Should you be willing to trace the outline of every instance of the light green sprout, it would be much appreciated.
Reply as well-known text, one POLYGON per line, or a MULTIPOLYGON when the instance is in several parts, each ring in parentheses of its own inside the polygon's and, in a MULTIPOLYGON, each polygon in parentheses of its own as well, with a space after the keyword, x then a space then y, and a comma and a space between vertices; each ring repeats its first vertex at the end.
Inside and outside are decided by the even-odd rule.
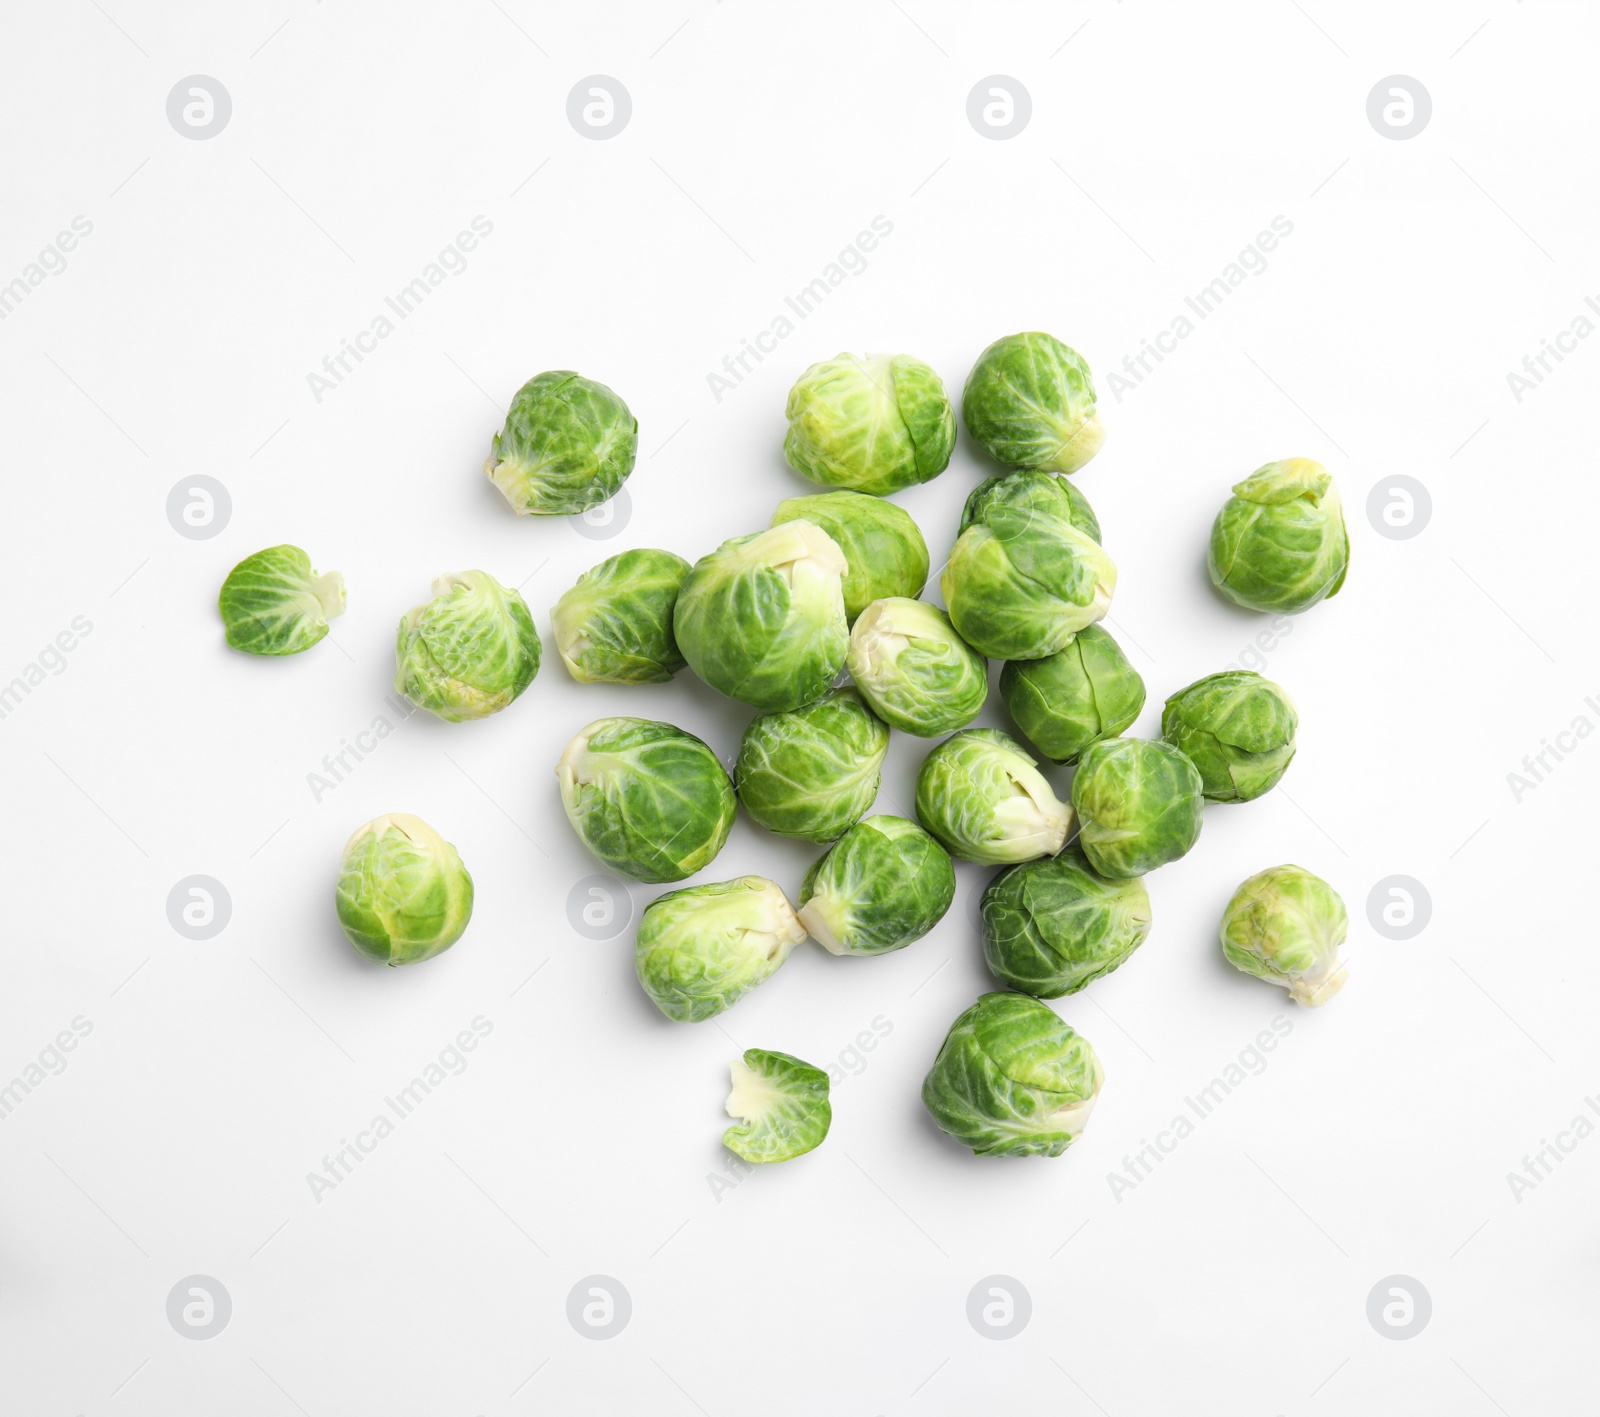
POLYGON ((922 1098, 936 1125, 980 1156, 1060 1156, 1079 1137, 1088 1121, 1103 1083, 1103 1069, 1092 1047, 1040 1000, 1018 993, 986 993, 956 1019, 923 1083, 922 1098))
POLYGON ((446 950, 462 935, 472 915, 474 885, 454 846, 444 840, 432 827, 413 815, 396 813, 379 817, 358 829, 346 843, 336 889, 338 922, 357 951, 375 962, 396 966, 428 960, 446 950))
POLYGON ((397 636, 395 688, 416 705, 452 723, 480 719, 504 709, 523 692, 538 674, 542 646, 530 612, 522 596, 480 570, 437 577, 432 586, 433 600, 412 609, 400 622, 397 636))
POLYGON ((840 549, 821 528, 801 518, 730 540, 692 566, 675 605, 674 630, 679 648, 696 674, 717 691, 762 710, 787 710, 813 703, 825 693, 842 665, 849 640, 841 585, 847 566, 840 549))
POLYGON ((1243 881, 1227 905, 1221 923, 1221 941, 1225 958, 1242 971, 1286 988, 1294 1001, 1307 1006, 1320 1006, 1337 994, 1346 981, 1346 970, 1337 953, 1347 934, 1348 920, 1344 903, 1332 886, 1305 869, 1287 864, 1267 869, 1243 881))
POLYGON ((931 479, 946 470, 955 441, 955 414, 938 374, 924 362, 906 355, 841 355, 808 367, 791 389, 785 411, 790 424, 783 447, 789 466, 814 482, 881 496, 931 479))
POLYGON ((729 776, 708 744, 670 724, 628 717, 595 720, 572 739, 557 764, 556 773, 567 818, 590 851, 613 869, 636 880, 659 883, 681 880, 711 863, 726 842, 737 808, 729 776))
POLYGON ((1212 582, 1226 598, 1244 607, 1266 612, 1299 613, 1341 590, 1348 569, 1349 542, 1338 492, 1328 471, 1312 459, 1294 458, 1267 464, 1235 486, 1212 526, 1207 563, 1212 582))
POLYGON ((1079 843, 1093 868, 1105 877, 1120 878, 1138 877, 1189 852, 1200 834, 1204 798, 1200 775, 1188 758, 1167 743, 1133 738, 1116 738, 1095 743, 1082 753, 1072 781, 1071 799, 1080 823, 1079 843))
POLYGON ((804 708, 756 716, 744 733, 735 773, 738 795, 747 812, 759 824, 776 833, 819 843, 835 841, 870 809, 879 792, 880 770, 888 749, 889 729, 865 707, 855 689, 836 689, 804 708))
POLYGON ((1137 718, 1145 705, 1145 684, 1110 634, 1101 625, 1091 625, 1077 632, 1065 648, 1043 659, 1005 663, 999 679, 1000 693, 1021 733, 1047 758, 1056 763, 1073 763, 1090 744, 1123 733, 1137 718))
POLYGON ((690 569, 687 561, 666 550, 637 549, 609 558, 584 573, 558 600, 551 615, 558 651, 571 677, 582 684, 600 682, 630 684, 667 682, 685 665, 673 634, 673 612, 680 589, 690 569))
POLYGON ((233 647, 253 654, 278 656, 299 653, 312 647, 328 634, 328 621, 345 612, 346 594, 341 573, 315 574, 305 550, 286 544, 259 551, 237 564, 228 574, 219 593, 218 606, 224 624, 226 642, 233 647))
POLYGON ((990 969, 1003 984, 1043 999, 1077 992, 1095 979, 1118 968, 1149 935, 1152 917, 1149 896, 1141 879, 1107 879, 1094 871, 1079 848, 1069 846, 1059 856, 1017 865, 998 874, 983 893, 981 908, 983 952, 990 969))
POLYGON ((782 500, 777 506, 771 525, 804 518, 822 529, 838 545, 849 567, 842 583, 847 619, 851 623, 873 601, 890 596, 919 597, 927 580, 930 560, 925 542, 914 520, 903 508, 880 497, 844 490, 782 500))
POLYGON ((832 1121, 828 1073, 787 1053, 751 1048, 730 1065, 732 1087, 726 1105, 727 1113, 740 1123, 725 1130, 722 1144, 745 1161, 758 1164, 787 1161, 816 1148, 827 1136, 832 1121))
POLYGON ((1238 670, 1211 675, 1172 695, 1165 703, 1162 719, 1163 738, 1192 761, 1201 775, 1205 798, 1221 802, 1245 802, 1261 796, 1280 781, 1295 754, 1298 715, 1284 689, 1253 672, 1238 670))
POLYGON ((1008 660, 1040 659, 1064 649, 1076 632, 1104 617, 1116 585, 1116 567, 1095 538, 1099 529, 1081 496, 1061 477, 1025 470, 982 484, 969 499, 963 515, 962 528, 939 582, 956 631, 981 654, 1008 660))
POLYGON ((501 432, 496 435, 484 470, 518 515, 569 515, 595 507, 614 496, 634 468, 637 444, 637 422, 622 399, 606 386, 568 370, 543 372, 524 384, 514 397, 501 432))
POLYGON ((984 350, 968 376, 963 395, 963 418, 970 437, 996 460, 1007 465, 1072 473, 1089 461, 1103 444, 1104 430, 1096 414, 1096 397, 1089 365, 1078 353, 1047 333, 1029 332, 1000 338, 984 350))
POLYGON ((955 877, 949 855, 928 833, 911 821, 893 815, 877 815, 856 824, 808 871, 800 891, 798 916, 811 938, 835 955, 877 955, 900 949, 921 938, 942 919, 954 897, 955 877))
POLYGON ((987 662, 959 637, 945 612, 922 601, 895 597, 878 600, 864 610, 851 631, 846 667, 872 710, 892 727, 919 737, 935 737, 965 726, 979 714, 988 693, 987 662))
POLYGON ((918 821, 953 855, 982 864, 1009 864, 1058 853, 1072 824, 1072 809, 1059 800, 1028 754, 1008 735, 996 729, 968 729, 953 735, 931 751, 919 771, 914 795, 918 821))
POLYGON ((641 918, 635 941, 635 971, 645 991, 666 1016, 678 1022, 698 1022, 723 1012, 782 966, 795 944, 805 939, 805 931, 778 885, 757 875, 670 891, 649 904, 641 918))

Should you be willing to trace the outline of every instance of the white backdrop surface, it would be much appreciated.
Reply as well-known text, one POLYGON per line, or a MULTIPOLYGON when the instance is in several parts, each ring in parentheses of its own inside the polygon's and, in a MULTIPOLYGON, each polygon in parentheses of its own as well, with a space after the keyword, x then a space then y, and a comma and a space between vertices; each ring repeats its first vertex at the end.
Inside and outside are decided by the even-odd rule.
MULTIPOLYGON (((8 1413, 77 1414, 971 1413, 1021 1402, 1068 1414, 1571 1413, 1591 1410, 1600 1143, 1579 1125, 1600 1085, 1592 911, 1600 681, 1594 626, 1596 182, 1598 13, 1582 4, 721 4, 89 3, 6 7, 0 92, 0 382, 7 391, 0 684, 22 679, 0 718, 8 917, 1 971, 0 1117, 0 1300, 8 1413), (930 1126, 917 1089, 949 1022, 988 986, 969 909, 987 874, 961 864, 956 907, 928 938, 888 958, 838 961, 809 946, 717 1023, 669 1025, 632 980, 630 933, 586 939, 570 915, 597 867, 564 823, 551 767, 572 732, 613 712, 671 719, 732 755, 749 714, 691 679, 633 690, 571 683, 548 640, 548 607, 587 565, 633 545, 701 555, 806 488, 781 460, 784 393, 806 364, 847 349, 914 352, 957 389, 985 343, 1034 327, 1058 333, 1092 362, 1109 439, 1080 478, 1121 572, 1110 623, 1149 685, 1144 734, 1170 691, 1249 654, 1301 707, 1301 750, 1281 789, 1244 808, 1211 808, 1195 851, 1151 877, 1155 931, 1126 967, 1055 1006, 1101 1053, 1108 1083, 1083 1141, 1059 1161, 977 1161, 930 1126), (1207 527, 1233 480, 1287 455, 1323 460, 1344 490, 1354 551, 1347 588, 1276 635, 1211 593, 1202 567, 1207 527), (544 368, 577 368, 625 396, 642 429, 626 512, 599 526, 513 517, 479 469, 510 394, 544 368), (438 573, 472 566, 521 586, 547 636, 544 668, 522 701, 478 725, 399 716, 391 699, 393 625, 438 573), (417 812, 458 845, 479 889, 469 934, 423 968, 383 971, 357 959, 333 920, 332 882, 347 833, 386 810, 417 812), (1288 859, 1328 877, 1351 907, 1350 985, 1316 1013, 1225 965, 1214 941, 1221 906, 1243 876, 1288 859), (720 1149, 727 1060, 745 1046, 780 1048, 836 1070, 833 1135, 806 1159, 741 1178, 720 1149), (347 576, 349 611, 306 656, 256 661, 223 646, 214 593, 236 560, 284 540, 347 576), (310 1183, 430 1063, 441 1081, 337 1186, 310 1183), (230 906, 221 933, 192 940, 169 921, 169 894, 191 875, 221 883, 230 906), (968 121, 968 92, 993 75, 1032 101, 1027 126, 998 141, 968 121), (626 125, 602 142, 568 120, 568 93, 596 75, 632 101, 626 125), (1393 75, 1432 98, 1427 125, 1403 140, 1368 120, 1368 93, 1393 75), (230 509, 199 539, 169 521, 169 492, 217 481, 230 509), (1368 898, 1397 875, 1431 911, 1407 939, 1379 929, 1368 898), (969 1293, 990 1277, 1025 1323, 1007 1338, 968 1318, 969 1293), (211 93, 210 137, 169 118, 168 95, 186 78, 211 93), (614 1333, 568 1318, 573 1287, 608 1289, 614 1333), (1403 538, 1390 525, 1402 475, 1427 492, 1403 538), (403 320, 385 303, 434 265, 438 281, 403 320), (803 320, 785 303, 834 265, 838 280, 803 320), (375 745, 330 787, 324 762, 352 742, 375 745), (1419 1329, 1369 1319, 1374 1289, 1419 1329), (1187 303, 1218 278, 1229 291, 1203 319, 1187 303), (1186 1099, 1233 1079, 1203 1120, 1186 1099)), ((941 562, 983 463, 964 438, 946 474, 901 496, 941 562)), ((704 880, 757 871, 795 889, 814 851, 741 821, 704 880)), ((878 810, 905 810, 925 743, 895 735, 878 810)))

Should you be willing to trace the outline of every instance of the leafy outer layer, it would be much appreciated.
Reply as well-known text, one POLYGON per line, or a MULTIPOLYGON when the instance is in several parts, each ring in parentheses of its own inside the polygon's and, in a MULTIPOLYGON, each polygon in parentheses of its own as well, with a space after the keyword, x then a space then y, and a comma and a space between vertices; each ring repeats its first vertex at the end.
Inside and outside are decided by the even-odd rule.
POLYGON ((1072 823, 1072 809, 1059 801, 1031 758, 1009 735, 994 729, 969 729, 956 733, 930 751, 917 777, 915 803, 919 823, 955 856, 985 864, 1009 864, 1059 852, 1072 823))
POLYGON ((1239 885, 1224 912, 1220 932, 1224 956, 1240 970, 1286 988, 1294 1000, 1308 1006, 1320 1006, 1339 992, 1346 980, 1346 970, 1337 953, 1347 934, 1348 916, 1342 899, 1327 882, 1300 867, 1286 864, 1262 871, 1239 885))
POLYGON ((740 1122, 724 1131, 723 1144, 741 1158, 752 1163, 772 1163, 790 1160, 815 1148, 827 1137, 832 1117, 827 1073, 789 1054, 752 1048, 731 1065, 732 1088, 727 1105, 728 1114, 740 1122))
POLYGON ((1072 473, 1093 457, 1105 439, 1096 411, 1096 398, 1088 363, 1075 351, 1045 332, 1029 332, 1000 338, 983 351, 969 375, 963 393, 963 418, 972 439, 995 459, 1007 465, 1072 473))
POLYGON ((800 892, 798 917, 813 939, 834 954, 875 955, 903 948, 921 938, 943 918, 954 898, 955 876, 949 855, 926 831, 904 818, 880 814, 858 823, 809 869, 800 892))
POLYGON ((960 638, 944 611, 918 600, 893 597, 876 601, 861 614, 852 630, 845 664, 862 695, 874 712, 892 727, 915 736, 935 737, 965 726, 978 714, 987 696, 988 676, 986 661, 960 638))
POLYGON ((686 664, 672 633, 673 613, 677 597, 690 568, 684 559, 664 550, 634 549, 605 560, 589 570, 558 600, 550 615, 559 653, 571 677, 579 682, 646 683, 667 682, 686 664))
POLYGON ((1145 703, 1145 684, 1109 633, 1097 623, 1077 632, 1064 650, 1040 660, 1007 662, 1001 670, 999 691, 1020 731, 1046 758, 1058 763, 1072 763, 1091 743, 1121 734, 1136 720, 1145 703))
POLYGON ((1093 744, 1081 755, 1072 783, 1072 802, 1080 821, 1079 843, 1092 866, 1102 875, 1118 878, 1140 876, 1186 854, 1200 836, 1203 796, 1200 774, 1182 753, 1164 742, 1118 737, 1093 744))
POLYGON ((1236 485, 1213 524, 1208 551, 1208 569, 1214 585, 1225 597, 1247 608, 1277 613, 1300 613, 1342 589, 1349 565, 1349 541, 1338 491, 1326 469, 1313 460, 1295 458, 1267 464, 1236 485))
POLYGON ((1295 755, 1298 718, 1293 704, 1282 688, 1252 671, 1232 670, 1205 677, 1172 695, 1165 703, 1162 719, 1162 737, 1193 761, 1202 778, 1204 795, 1211 801, 1242 802, 1261 796, 1280 780, 1295 755))
POLYGON ((218 609, 224 622, 226 642, 234 648, 260 655, 279 656, 303 652, 322 640, 329 631, 328 620, 344 613, 346 595, 342 577, 338 571, 319 576, 313 571, 308 555, 299 547, 286 544, 256 552, 232 568, 219 592, 218 609))
POLYGON ((433 600, 412 609, 401 621, 397 632, 395 688, 417 705, 452 723, 483 718, 508 706, 530 685, 540 667, 541 641, 523 596, 480 570, 438 577, 432 585, 433 600))
POLYGON ((915 522, 903 508, 882 498, 851 490, 842 490, 782 500, 774 513, 772 525, 803 518, 818 526, 838 545, 848 567, 842 583, 847 619, 851 623, 873 601, 890 596, 919 597, 926 583, 930 560, 926 544, 915 522))
POLYGON ((392 966, 422 961, 443 952, 461 936, 470 920, 474 897, 473 883, 455 848, 426 823, 410 814, 389 814, 369 822, 353 833, 345 848, 336 889, 336 909, 341 926, 356 949, 369 959, 392 966))
POLYGON ((568 370, 541 372, 522 386, 512 400, 502 432, 496 434, 484 470, 519 515, 568 515, 594 508, 614 496, 634 468, 637 448, 637 422, 622 399, 604 385, 568 370))

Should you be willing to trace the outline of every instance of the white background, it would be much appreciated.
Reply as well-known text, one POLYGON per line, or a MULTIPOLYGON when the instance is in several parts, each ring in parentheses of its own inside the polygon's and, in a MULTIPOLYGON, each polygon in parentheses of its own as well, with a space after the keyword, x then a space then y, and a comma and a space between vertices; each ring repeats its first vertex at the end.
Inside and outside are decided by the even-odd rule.
MULTIPOLYGON (((1596 283, 1596 11, 1562 4, 886 4, 408 5, 87 3, 9 6, 1 23, 0 284, 81 214, 94 232, 0 324, 7 463, 0 682, 20 673, 80 614, 94 629, 0 725, 7 914, 0 988, 0 1082, 83 1015, 93 1032, 0 1125, 0 1296, 7 1412, 38 1414, 968 1413, 1019 1400, 1068 1414, 1577 1413, 1590 1380, 1600 1140, 1587 1140, 1520 1201, 1506 1179, 1600 1089, 1591 882, 1600 743, 1581 745, 1517 803, 1506 776, 1600 693, 1594 634, 1594 340, 1517 402, 1505 375, 1581 312, 1596 283), (1195 851, 1151 878, 1155 932, 1125 968, 1057 1006, 1105 1060, 1106 1089, 1084 1140, 1059 1161, 976 1161, 929 1125, 917 1089, 949 1022, 989 985, 966 907, 985 874, 961 865, 958 903, 934 934, 890 958, 838 961, 804 945, 776 977, 714 1024, 668 1024, 634 983, 629 936, 590 942, 568 925, 568 892, 597 868, 564 824, 551 766, 579 726, 614 712, 670 719, 732 754, 749 713, 689 677, 652 689, 575 686, 554 655, 512 709, 477 725, 411 718, 319 802, 307 774, 387 708, 394 624, 439 572, 478 566, 523 589, 538 618, 588 564, 635 544, 700 556, 806 487, 781 462, 784 393, 807 363, 849 349, 916 353, 957 389, 986 342, 1025 328, 1054 331, 1093 363, 1108 441, 1081 477, 1121 573, 1110 622, 1148 682, 1147 734, 1167 693, 1238 658, 1264 623, 1211 594, 1202 569, 1207 529, 1230 484, 1271 458, 1320 458, 1348 503, 1354 562, 1343 594, 1297 619, 1266 667, 1302 708, 1301 751, 1282 788, 1248 807, 1211 808, 1195 851), (479 469, 510 394, 545 367, 576 368, 621 392, 641 422, 630 522, 609 541, 510 513, 479 469), (417 812, 458 845, 479 890, 468 935, 424 968, 370 968, 342 940, 331 903, 340 848, 353 826, 388 810, 417 812), (1317 1013, 1224 965, 1214 940, 1221 905, 1244 875, 1289 859, 1327 876, 1351 906, 1350 985, 1317 1013), (754 1044, 849 1068, 824 1147, 718 1194, 727 1059, 754 1044), (283 540, 347 576, 350 608, 323 646, 284 662, 229 652, 213 604, 230 565, 283 540), (480 1014, 493 1033, 399 1130, 320 1203, 305 1178, 480 1014), (306 379, 480 213, 494 229, 456 274, 320 403, 306 379), (706 378, 880 214, 894 231, 812 317, 719 403, 706 378), (1108 376, 1280 214, 1294 233, 1167 361, 1118 399, 1108 376), (1281 1014, 1293 1033, 1158 1169, 1119 1200, 1106 1179, 1281 1014), (967 92, 986 75, 1013 75, 1033 96, 1027 130, 992 142, 967 122, 967 92), (1393 142, 1367 121, 1368 90, 1389 74, 1415 75, 1434 101, 1425 132, 1393 142), (200 473, 229 488, 233 517, 214 540, 185 540, 166 520, 168 490, 200 473), (632 94, 632 122, 610 142, 582 138, 565 117, 571 87, 610 74, 632 94), (189 142, 166 119, 168 90, 192 73, 220 80, 234 108, 219 136, 189 142), (164 1312, 172 1285, 199 1273, 227 1288, 233 1319, 209 1342, 180 1337, 164 1312), (569 1289, 597 1273, 627 1288, 633 1319, 609 1342, 583 1338, 565 1316, 569 1289), (996 1273, 1027 1289, 1033 1318, 1016 1339, 988 1341, 966 1319, 968 1290, 996 1273), (1365 511, 1370 490, 1401 472, 1430 490, 1433 520, 1409 541, 1379 536, 1365 511), (168 925, 167 892, 192 873, 225 883, 233 918, 206 943, 168 925), (1426 885, 1432 922, 1404 943, 1371 928, 1367 893, 1393 873, 1426 885), (1398 1273, 1432 1295, 1426 1331, 1394 1342, 1367 1321, 1368 1291, 1398 1273), (870 1055, 847 1052, 877 1018, 891 1027, 870 1055)), ((940 562, 981 465, 964 439, 944 476, 903 496, 940 562)), ((814 851, 741 822, 705 879, 759 871, 795 889, 814 851)), ((895 734, 878 809, 904 809, 925 743, 895 734)))

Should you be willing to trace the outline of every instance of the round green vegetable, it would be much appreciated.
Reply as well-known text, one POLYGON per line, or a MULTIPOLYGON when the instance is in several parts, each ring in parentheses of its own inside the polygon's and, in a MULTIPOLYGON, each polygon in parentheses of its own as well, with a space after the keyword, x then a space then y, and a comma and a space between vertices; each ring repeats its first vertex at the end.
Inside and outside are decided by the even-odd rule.
POLYGON ((698 1022, 723 1012, 776 971, 806 934, 781 890, 774 882, 754 875, 681 889, 659 896, 643 911, 635 942, 635 971, 645 991, 667 1017, 680 1022, 698 1022))
POLYGON ((1072 473, 1088 462, 1103 444, 1104 430, 1096 414, 1096 397, 1089 366, 1079 354, 1047 333, 1029 332, 1000 338, 983 351, 968 377, 963 394, 963 420, 972 439, 996 460, 1008 465, 1072 473))
POLYGON ((902 948, 921 938, 941 920, 953 900, 956 879, 949 855, 928 833, 911 821, 893 815, 877 815, 856 824, 808 871, 800 891, 798 917, 812 938, 835 955, 877 955, 902 948))
POLYGON ((719 692, 763 710, 786 710, 812 703, 825 693, 842 665, 849 640, 841 584, 847 567, 843 554, 827 534, 811 522, 800 519, 728 541, 693 566, 677 599, 673 627, 679 648, 696 674, 719 692))
POLYGON ((1103 1083, 1103 1069, 1092 1047, 1040 1000, 1018 993, 988 993, 957 1017, 923 1083, 922 1098, 936 1125, 980 1156, 1060 1156, 1085 1129, 1103 1083))
POLYGON ((634 468, 637 445, 637 422, 622 399, 606 386, 568 370, 543 372, 524 384, 514 397, 501 432, 496 435, 484 470, 519 515, 569 515, 595 507, 614 496, 634 468))
POLYGON ((1218 514, 1211 531, 1207 565, 1214 585, 1226 598, 1242 606, 1265 612, 1298 613, 1339 592, 1345 580, 1349 558, 1349 542, 1338 492, 1328 471, 1312 459, 1295 458, 1267 464, 1232 488, 1233 495, 1218 514))
POLYGON ((579 682, 638 684, 668 681, 686 664, 673 636, 673 613, 678 594, 690 568, 686 560, 664 550, 637 549, 609 558, 584 573, 557 602, 551 615, 558 651, 570 675, 579 682))
POLYGON ((725 1110, 740 1123, 725 1130, 722 1144, 750 1163, 783 1162, 814 1149, 826 1138, 832 1121, 828 1073, 787 1053, 751 1048, 730 1065, 732 1087, 725 1110))
POLYGON ((783 448, 790 467, 816 483, 883 495, 932 479, 946 469, 955 441, 955 415, 938 374, 927 364, 906 355, 853 355, 846 353, 808 367, 791 389, 785 411, 790 423, 783 448))
POLYGON ((1011 864, 1059 852, 1072 822, 1072 810, 1059 800, 1028 754, 1008 735, 996 729, 968 729, 953 735, 931 751, 919 771, 914 795, 918 820, 953 855, 982 864, 1011 864))
POLYGON ((964 726, 977 716, 988 694, 987 662, 958 636, 947 615, 936 607, 917 600, 896 597, 878 600, 861 613, 852 631, 845 665, 872 710, 892 727, 916 736, 935 737, 964 726))
POLYGON ((1007 662, 1000 672, 999 691, 1022 734, 1047 758, 1057 763, 1072 763, 1092 743, 1121 734, 1137 719, 1145 703, 1145 683, 1108 632, 1098 624, 1079 630, 1064 649, 1041 660, 1007 662))
POLYGON ((432 585, 433 600, 410 610, 400 623, 397 638, 395 688, 418 706, 452 722, 480 719, 506 708, 530 685, 540 667, 541 641, 523 596, 480 570, 438 577, 432 585))
POLYGON ((226 642, 234 648, 255 654, 279 656, 304 652, 328 634, 328 621, 343 613, 347 597, 341 573, 315 574, 306 551, 287 543, 257 552, 237 564, 229 573, 219 593, 218 608, 224 623, 226 642))
POLYGON ((366 958, 393 966, 419 962, 440 954, 461 937, 471 917, 474 897, 473 883, 454 846, 444 840, 432 827, 413 815, 396 813, 379 817, 359 828, 346 843, 335 893, 339 923, 354 947, 366 958))
POLYGON ((1286 988, 1296 1003, 1317 1007, 1332 998, 1344 985, 1347 972, 1337 953, 1347 934, 1348 920, 1345 905, 1333 887, 1312 873, 1294 865, 1280 865, 1254 875, 1241 884, 1226 907, 1220 928, 1224 956, 1238 969, 1286 988))
POLYGON ((1071 796, 1080 824, 1079 843, 1093 868, 1107 878, 1138 877, 1186 854, 1199 837, 1204 799, 1199 771, 1180 751, 1163 742, 1129 738, 1116 738, 1094 743, 1082 753, 1074 775, 1071 796))
POLYGON ((1116 969, 1143 943, 1151 927, 1151 907, 1145 886, 1139 878, 1115 880, 1097 874, 1077 847, 1068 847, 1057 857, 1017 865, 998 874, 983 893, 981 909, 983 953, 990 969, 1003 984, 1043 999, 1077 992, 1095 979, 1116 969))
POLYGON ((1297 713, 1284 689, 1253 672, 1239 670, 1213 674, 1172 695, 1165 703, 1162 719, 1163 738, 1192 761, 1200 773, 1205 798, 1221 802, 1245 802, 1261 796, 1280 781, 1296 752, 1297 713))
POLYGON ((805 708, 757 716, 748 727, 742 741, 735 772, 738 795, 752 819, 773 832, 819 843, 833 842, 869 811, 879 792, 880 770, 888 749, 889 729, 867 709, 854 689, 837 689, 805 708))
POLYGON ((589 723, 568 745, 556 767, 563 805, 571 825, 593 854, 617 871, 642 882, 679 881, 710 864, 725 843, 737 809, 727 771, 704 741, 667 723, 618 716, 589 723))
POLYGON ((928 577, 929 557, 925 541, 911 516, 901 507, 882 498, 846 490, 786 499, 778 504, 771 525, 804 518, 822 529, 839 547, 849 567, 842 583, 847 619, 851 623, 872 601, 891 596, 919 597, 928 577))

